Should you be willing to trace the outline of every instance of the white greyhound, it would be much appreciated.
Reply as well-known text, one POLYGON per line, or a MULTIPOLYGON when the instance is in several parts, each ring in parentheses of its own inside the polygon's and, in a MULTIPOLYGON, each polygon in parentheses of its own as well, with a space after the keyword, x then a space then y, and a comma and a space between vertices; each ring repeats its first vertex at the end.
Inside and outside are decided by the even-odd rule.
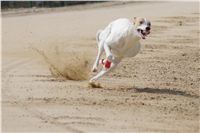
POLYGON ((102 69, 97 75, 90 79, 90 83, 91 83, 95 81, 116 67, 124 57, 133 57, 137 55, 137 54, 140 50, 140 38, 145 39, 145 37, 149 34, 150 34, 151 27, 151 23, 146 18, 142 18, 134 17, 133 21, 130 20, 125 18, 121 18, 116 20, 112 22, 103 30, 99 30, 96 35, 96 39, 98 44, 98 53, 94 64, 92 70, 92 72, 96 72, 98 67, 99 63, 103 64, 103 68, 102 69), (106 55, 106 59, 100 59, 104 51, 106 55))

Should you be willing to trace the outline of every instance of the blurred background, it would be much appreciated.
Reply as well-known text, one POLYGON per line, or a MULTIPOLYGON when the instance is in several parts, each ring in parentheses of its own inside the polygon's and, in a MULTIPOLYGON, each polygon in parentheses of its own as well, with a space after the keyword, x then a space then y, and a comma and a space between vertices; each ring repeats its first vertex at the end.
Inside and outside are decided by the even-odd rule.
POLYGON ((107 1, 1 1, 1 9, 6 10, 4 9, 15 8, 25 8, 40 7, 49 7, 47 8, 56 7, 61 7, 75 5, 86 4, 91 3, 89 4, 94 3, 98 3, 105 2, 107 1))

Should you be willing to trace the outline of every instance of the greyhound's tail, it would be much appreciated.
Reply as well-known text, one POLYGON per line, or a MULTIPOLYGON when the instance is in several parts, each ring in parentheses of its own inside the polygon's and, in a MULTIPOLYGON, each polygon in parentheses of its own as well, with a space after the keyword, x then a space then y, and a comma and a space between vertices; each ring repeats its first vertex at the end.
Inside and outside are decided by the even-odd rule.
POLYGON ((98 44, 100 40, 100 38, 99 37, 102 31, 103 30, 98 30, 96 34, 96 40, 98 44))

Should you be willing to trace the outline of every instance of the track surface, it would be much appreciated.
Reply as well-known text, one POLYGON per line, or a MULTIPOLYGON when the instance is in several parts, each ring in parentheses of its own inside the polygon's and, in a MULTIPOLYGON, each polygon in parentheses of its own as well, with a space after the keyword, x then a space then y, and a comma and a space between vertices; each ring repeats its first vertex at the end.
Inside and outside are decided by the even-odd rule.
POLYGON ((128 4, 117 6, 86 10, 32 15, 16 17, 3 17, 2 22, 2 36, 3 40, 2 44, 3 50, 2 83, 2 127, 4 132, 15 131, 21 132, 42 131, 57 131, 77 133, 92 132, 149 132, 198 132, 199 128, 199 94, 200 78, 198 74, 200 70, 199 39, 199 20, 198 3, 187 2, 155 3, 142 3, 128 4), (96 51, 95 32, 116 18, 123 17, 131 18, 134 16, 147 16, 152 22, 152 32, 149 38, 143 41, 143 49, 136 57, 124 60, 115 71, 106 76, 99 81, 104 88, 89 88, 86 81, 74 81, 59 79, 52 76, 47 66, 41 57, 34 52, 30 47, 34 47, 49 52, 49 48, 53 48, 58 47, 66 51, 85 51, 92 57, 96 57, 96 51))

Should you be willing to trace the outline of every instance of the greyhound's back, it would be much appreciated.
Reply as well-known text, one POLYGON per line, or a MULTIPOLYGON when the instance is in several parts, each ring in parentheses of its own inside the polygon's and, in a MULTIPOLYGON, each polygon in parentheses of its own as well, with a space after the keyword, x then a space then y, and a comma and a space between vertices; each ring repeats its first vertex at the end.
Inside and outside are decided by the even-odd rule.
POLYGON ((116 41, 121 38, 125 37, 128 33, 128 32, 132 32, 133 25, 132 24, 129 19, 123 18, 119 18, 121 19, 118 19, 112 22, 103 30, 101 30, 101 29, 97 31, 96 36, 97 43, 99 43, 101 41, 107 41, 105 40, 109 41, 110 39, 110 41, 114 40, 116 41))

